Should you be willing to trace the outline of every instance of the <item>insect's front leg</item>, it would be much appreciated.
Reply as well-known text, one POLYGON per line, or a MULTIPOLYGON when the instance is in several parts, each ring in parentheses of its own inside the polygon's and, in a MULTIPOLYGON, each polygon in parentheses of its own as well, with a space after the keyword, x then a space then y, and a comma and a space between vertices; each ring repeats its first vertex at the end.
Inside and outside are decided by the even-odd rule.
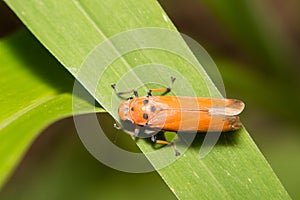
POLYGON ((141 129, 141 127, 137 125, 136 126, 133 133, 134 133, 134 137, 138 137, 141 129))
POLYGON ((116 84, 113 84, 111 85, 115 92, 118 97, 123 99, 127 99, 129 98, 125 98, 121 95, 132 93, 133 93, 135 97, 138 97, 139 96, 137 91, 134 89, 123 91, 118 91, 116 87, 116 84))
POLYGON ((173 86, 173 84, 176 79, 175 77, 171 77, 171 82, 169 87, 165 88, 152 89, 148 90, 148 96, 152 96, 153 91, 154 93, 159 92, 163 92, 163 96, 164 95, 171 91, 171 90, 173 86))
POLYGON ((140 131, 140 130, 139 126, 135 125, 134 129, 129 130, 125 128, 124 127, 123 125, 118 123, 117 121, 114 125, 114 128, 118 130, 121 130, 129 135, 134 137, 138 137, 138 135, 140 131))
POLYGON ((114 123, 114 125, 113 125, 115 129, 120 130, 122 130, 122 126, 118 123, 116 123, 118 122, 114 123))

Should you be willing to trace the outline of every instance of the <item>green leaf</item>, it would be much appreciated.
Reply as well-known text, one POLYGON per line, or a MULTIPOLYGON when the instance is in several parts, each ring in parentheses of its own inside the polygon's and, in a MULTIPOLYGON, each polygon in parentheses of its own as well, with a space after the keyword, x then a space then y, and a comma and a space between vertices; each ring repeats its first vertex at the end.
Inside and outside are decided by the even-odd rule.
MULTIPOLYGON (((111 43, 106 41, 106 49, 97 49, 87 58, 88 54, 100 43, 114 35, 132 29, 150 27, 163 28, 175 30, 171 22, 156 1, 143 0, 139 1, 130 0, 94 1, 31 1, 7 0, 7 4, 11 7, 24 23, 46 47, 81 83, 107 111, 117 118, 116 112, 118 103, 109 84, 119 82, 120 89, 130 89, 148 82, 152 79, 158 84, 166 85, 170 75, 175 75, 178 79, 174 86, 174 95, 190 95, 188 88, 198 96, 221 96, 202 68, 198 68, 189 49, 180 37, 172 37, 152 34, 146 30, 144 35, 139 32, 134 32, 127 37, 113 39, 111 43), (192 59, 187 61, 169 49, 176 50, 192 59), (101 69, 102 64, 117 55, 122 55, 101 69), (142 47, 131 52, 122 51, 129 47, 135 48, 139 46, 142 47), (166 49, 154 49, 156 45, 167 45, 166 49), (82 73, 81 62, 87 70, 82 73), (104 56, 99 60, 96 55, 104 56), (144 48, 148 45, 153 48, 144 48)), ((233 133, 223 134, 214 148, 205 158, 199 160, 199 147, 204 139, 204 135, 198 135, 191 148, 172 164, 157 171, 161 176, 176 196, 180 199, 207 199, 211 198, 226 199, 254 198, 273 199, 289 199, 288 195, 274 173, 251 139, 246 130, 242 129, 233 133)), ((174 159, 174 153, 171 148, 162 148, 170 150, 158 157, 152 157, 146 154, 151 163, 155 166, 166 160, 174 159)), ((153 150, 146 140, 139 140, 138 145, 144 153, 153 150)), ((165 33, 165 29, 160 31, 165 33)))
MULTIPOLYGON (((108 167, 100 163, 89 154, 84 147, 77 134, 74 125, 73 119, 68 118, 54 124, 39 136, 32 146, 10 181, 5 186, 0 193, 0 199, 20 199, 20 197, 33 200, 40 199, 46 200, 61 199, 73 199, 77 200, 84 199, 94 200, 103 199, 117 199, 130 200, 134 199, 153 200, 153 197, 159 197, 160 199, 175 200, 176 198, 156 172, 141 174, 133 174, 121 172, 108 167), (144 195, 149 193, 149 187, 144 187, 151 182, 151 195, 144 195)), ((106 113, 98 114, 111 132, 113 137, 116 138, 116 130, 111 126, 115 121, 106 113)), ((124 142, 124 138, 132 144, 135 149, 138 149, 133 140, 125 134, 118 134, 118 141, 124 142)))
MULTIPOLYGON (((0 83, 0 89, 1 93, 0 100, 1 109, 0 120, 0 185, 2 186, 4 182, 20 160, 33 141, 41 131, 50 124, 59 119, 73 114, 72 103, 72 88, 74 80, 46 50, 39 44, 33 38, 28 32, 22 31, 7 39, 0 40, 0 59, 2 65, 0 69, 1 76, 0 83)), ((91 112, 93 107, 82 98, 74 96, 77 100, 78 104, 78 109, 76 114, 91 112)))

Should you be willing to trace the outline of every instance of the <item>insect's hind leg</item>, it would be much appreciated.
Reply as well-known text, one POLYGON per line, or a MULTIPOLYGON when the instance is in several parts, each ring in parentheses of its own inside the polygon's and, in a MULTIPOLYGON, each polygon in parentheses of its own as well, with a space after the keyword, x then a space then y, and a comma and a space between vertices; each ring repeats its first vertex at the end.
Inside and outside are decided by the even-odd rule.
POLYGON ((175 156, 179 156, 180 154, 179 150, 176 148, 176 146, 175 142, 170 142, 163 140, 158 140, 156 139, 156 135, 152 135, 151 137, 151 141, 157 144, 169 145, 173 147, 175 152, 175 156))
POLYGON ((117 90, 116 85, 117 84, 113 84, 111 85, 118 97, 123 98, 121 99, 126 99, 128 98, 124 98, 122 95, 126 94, 133 93, 135 97, 138 97, 138 92, 134 89, 123 91, 121 91, 121 92, 117 90))
POLYGON ((163 92, 162 96, 163 95, 164 95, 171 91, 171 90, 173 86, 173 84, 176 79, 175 77, 171 77, 171 82, 169 87, 165 88, 152 89, 148 90, 148 96, 152 96, 153 91, 154 93, 159 92, 163 92))

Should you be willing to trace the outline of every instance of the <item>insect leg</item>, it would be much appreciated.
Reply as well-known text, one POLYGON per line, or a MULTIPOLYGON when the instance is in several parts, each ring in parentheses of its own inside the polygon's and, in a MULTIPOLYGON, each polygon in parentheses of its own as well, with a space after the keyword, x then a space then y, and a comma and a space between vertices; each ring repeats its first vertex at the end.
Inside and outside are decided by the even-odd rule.
POLYGON ((148 90, 148 96, 152 96, 152 92, 163 92, 163 95, 166 94, 171 91, 171 90, 173 86, 173 84, 176 79, 175 77, 171 77, 171 83, 169 87, 165 88, 152 89, 148 90))
POLYGON ((137 137, 138 137, 139 133, 140 133, 140 129, 141 127, 140 126, 136 126, 136 128, 134 130, 134 136, 137 137))
POLYGON ((118 123, 116 123, 118 122, 114 123, 114 128, 118 130, 122 130, 122 126, 118 123))
POLYGON ((138 136, 140 132, 140 128, 141 128, 140 126, 136 126, 134 130, 133 131, 129 130, 123 128, 122 125, 116 122, 114 125, 114 128, 118 130, 121 130, 126 133, 130 135, 130 136, 137 137, 138 137, 138 136))
POLYGON ((113 84, 111 85, 118 97, 122 98, 123 99, 127 99, 122 96, 122 95, 126 94, 133 93, 135 97, 138 97, 138 94, 136 90, 134 89, 130 90, 122 91, 121 92, 117 90, 116 85, 117 84, 113 84))
POLYGON ((174 149, 175 153, 175 156, 179 156, 180 154, 181 153, 177 150, 175 142, 170 142, 163 140, 158 140, 156 139, 156 135, 152 135, 151 138, 152 142, 156 143, 157 144, 171 145, 174 149))

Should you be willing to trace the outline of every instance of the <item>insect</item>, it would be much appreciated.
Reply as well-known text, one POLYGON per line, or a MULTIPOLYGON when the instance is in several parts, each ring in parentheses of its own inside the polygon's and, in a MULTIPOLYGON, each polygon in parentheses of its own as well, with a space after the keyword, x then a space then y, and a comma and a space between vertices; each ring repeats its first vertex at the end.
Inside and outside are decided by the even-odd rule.
POLYGON ((136 137, 139 135, 141 128, 147 134, 152 135, 152 141, 161 144, 169 144, 169 142, 160 140, 156 140, 156 133, 159 131, 206 132, 220 132, 233 131, 239 129, 242 125, 238 116, 243 110, 245 106, 243 102, 239 100, 233 99, 191 97, 169 96, 152 96, 152 93, 161 92, 165 94, 171 91, 175 78, 171 76, 171 83, 169 87, 149 90, 147 96, 141 97, 140 98, 136 90, 131 90, 119 92, 114 83, 112 86, 118 96, 124 99, 123 95, 130 93, 134 93, 134 98, 131 97, 121 103, 118 109, 118 114, 121 120, 135 125, 134 131, 126 131, 131 135, 136 137))

